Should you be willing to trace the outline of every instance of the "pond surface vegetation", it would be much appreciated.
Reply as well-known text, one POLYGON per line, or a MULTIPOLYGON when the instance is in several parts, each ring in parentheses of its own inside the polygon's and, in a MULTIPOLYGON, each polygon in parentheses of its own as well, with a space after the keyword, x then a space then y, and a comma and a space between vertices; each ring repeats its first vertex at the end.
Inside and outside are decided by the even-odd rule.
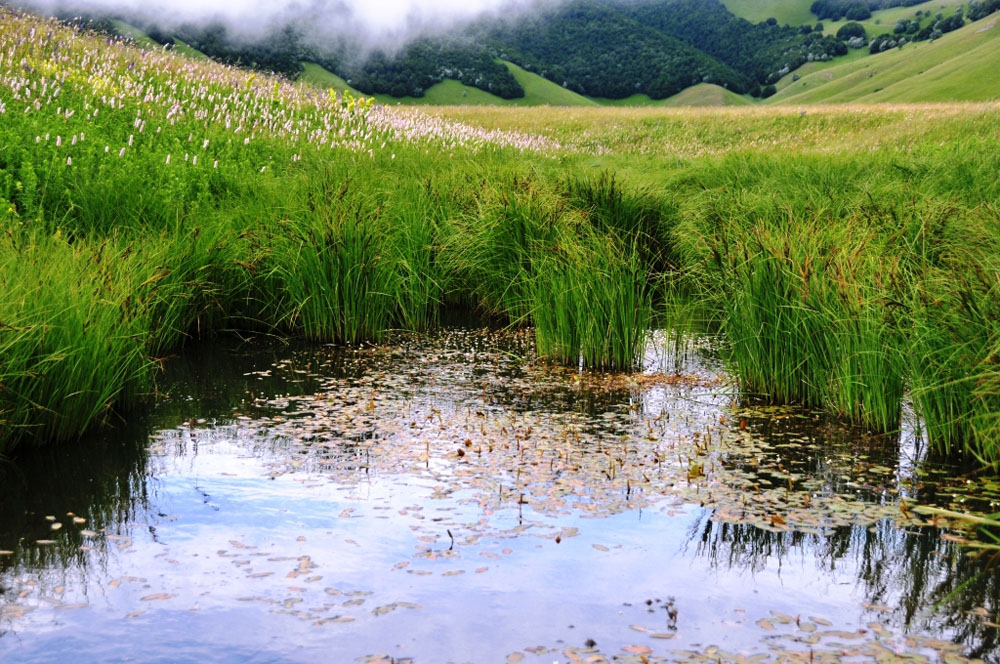
POLYGON ((339 347, 224 340, 197 345, 167 363, 154 407, 144 416, 80 444, 32 452, 0 468, 0 659, 7 661, 389 662, 928 661, 1000 661, 997 625, 1000 577, 986 556, 974 557, 958 547, 956 533, 929 525, 910 508, 918 503, 989 508, 999 493, 989 477, 962 476, 928 463, 915 422, 894 435, 870 434, 816 412, 755 404, 739 395, 717 362, 711 339, 686 338, 681 354, 668 334, 653 335, 641 375, 585 373, 536 361, 531 332, 450 327, 431 335, 398 334, 381 346, 339 347))

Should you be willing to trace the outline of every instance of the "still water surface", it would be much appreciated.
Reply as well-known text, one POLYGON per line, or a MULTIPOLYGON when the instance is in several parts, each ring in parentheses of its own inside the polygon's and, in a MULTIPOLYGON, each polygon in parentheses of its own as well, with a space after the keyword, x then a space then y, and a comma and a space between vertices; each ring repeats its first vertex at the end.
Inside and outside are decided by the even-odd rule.
MULTIPOLYGON (((1000 576, 985 559, 970 559, 935 528, 921 527, 900 503, 963 501, 966 482, 924 463, 919 439, 909 427, 893 436, 871 436, 809 411, 757 406, 738 397, 704 341, 676 356, 662 334, 651 342, 643 376, 601 376, 542 366, 534 360, 530 334, 453 327, 430 336, 400 335, 383 346, 346 349, 231 340, 201 344, 169 362, 150 413, 80 445, 36 453, 0 468, 0 661, 287 662, 415 661, 419 662, 798 661, 1000 661, 996 617, 1000 601, 1000 576)), ((973 489, 987 503, 996 489, 986 481, 973 489)))

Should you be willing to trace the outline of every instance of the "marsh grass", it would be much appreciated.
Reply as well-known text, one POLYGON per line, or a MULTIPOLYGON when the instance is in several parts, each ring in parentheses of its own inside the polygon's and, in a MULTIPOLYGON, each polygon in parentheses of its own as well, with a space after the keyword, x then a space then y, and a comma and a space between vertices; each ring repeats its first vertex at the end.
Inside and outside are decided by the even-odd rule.
POLYGON ((534 325, 539 354, 550 361, 613 370, 635 368, 655 310, 677 325, 694 309, 709 328, 726 336, 731 370, 745 391, 773 400, 821 406, 872 428, 895 429, 906 385, 937 450, 1000 465, 1000 232, 997 136, 1000 124, 995 105, 691 110, 623 109, 433 110, 478 126, 452 126, 430 117, 374 110, 275 80, 154 52, 145 54, 1 11, 0 47, 19 55, 0 61, 0 292, 0 454, 19 443, 67 440, 134 403, 152 389, 157 359, 196 336, 227 328, 247 328, 337 342, 377 341, 389 328, 422 329, 435 325, 443 307, 461 304, 508 325, 534 325))

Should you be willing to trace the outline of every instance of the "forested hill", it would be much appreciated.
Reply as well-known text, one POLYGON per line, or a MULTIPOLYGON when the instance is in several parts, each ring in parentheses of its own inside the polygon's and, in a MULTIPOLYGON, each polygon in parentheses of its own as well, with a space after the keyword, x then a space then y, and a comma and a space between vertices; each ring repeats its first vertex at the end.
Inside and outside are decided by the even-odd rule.
POLYGON ((617 0, 620 11, 643 25, 674 37, 715 58, 760 84, 774 83, 782 75, 808 61, 827 60, 846 53, 847 49, 842 41, 812 30, 812 26, 779 26, 776 21, 755 24, 734 15, 719 0, 617 0))
POLYGON ((698 83, 713 83, 737 93, 767 96, 773 89, 768 86, 806 61, 827 59, 847 51, 842 41, 804 27, 779 26, 774 19, 755 24, 736 16, 717 0, 568 0, 545 10, 476 22, 442 37, 422 38, 384 53, 377 51, 360 60, 349 40, 317 44, 306 41, 294 25, 277 26, 269 36, 252 44, 238 41, 221 25, 187 25, 168 30, 149 23, 140 25, 155 40, 166 45, 180 41, 218 60, 298 76, 302 61, 318 62, 363 93, 421 97, 430 86, 450 78, 510 100, 524 95, 523 88, 499 60, 508 60, 567 89, 587 96, 621 99, 641 92, 659 100, 698 83))
POLYGON ((667 97, 693 85, 704 82, 714 83, 742 93, 751 90, 753 81, 721 61, 680 40, 634 18, 613 3, 597 0, 578 0, 560 7, 510 21, 478 26, 485 40, 498 55, 580 94, 610 98, 621 98, 643 92, 656 99, 667 97))

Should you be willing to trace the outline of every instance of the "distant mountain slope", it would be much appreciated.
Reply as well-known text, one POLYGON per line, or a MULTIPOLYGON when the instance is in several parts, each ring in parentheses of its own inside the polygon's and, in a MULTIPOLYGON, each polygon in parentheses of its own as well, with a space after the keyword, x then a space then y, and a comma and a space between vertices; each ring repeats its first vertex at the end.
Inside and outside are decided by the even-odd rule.
POLYGON ((111 22, 118 33, 122 36, 132 40, 139 46, 147 48, 159 48, 161 45, 153 40, 146 32, 135 26, 121 20, 114 19, 111 22))
POLYGON ((621 99, 643 94, 660 100, 699 83, 713 83, 735 92, 761 95, 761 89, 808 60, 826 59, 844 48, 840 42, 817 33, 765 23, 755 24, 733 15, 717 0, 569 0, 556 4, 542 3, 537 10, 484 19, 444 35, 424 37, 389 50, 370 52, 344 35, 328 43, 311 42, 295 24, 277 25, 266 35, 250 44, 223 23, 171 26, 137 23, 152 40, 160 44, 182 43, 223 62, 295 76, 302 74, 300 61, 315 62, 365 94, 389 94, 398 98, 423 96, 437 84, 449 78, 509 100, 524 98, 526 92, 506 67, 496 64, 497 58, 507 60, 567 90, 583 95, 621 99))
MULTIPOLYGON (((446 105, 507 106, 597 106, 598 102, 563 88, 510 62, 497 61, 504 65, 525 91, 523 98, 505 99, 452 79, 447 79, 428 88, 422 97, 409 97, 397 98, 390 95, 375 95, 378 101, 385 104, 446 105)), ((356 96, 362 94, 347 84, 345 80, 315 63, 303 62, 303 73, 300 80, 325 89, 333 89, 338 92, 349 91, 356 96)))
POLYGON ((593 0, 574 0, 567 3, 510 21, 486 25, 480 29, 494 48, 508 55, 510 60, 580 94, 620 99, 641 91, 655 98, 664 98, 699 82, 712 82, 743 92, 750 88, 754 81, 716 58, 681 40, 636 19, 616 3, 593 0))
MULTIPOLYGON (((898 6, 873 12, 870 18, 858 22, 864 27, 870 37, 892 31, 893 27, 898 20, 912 18, 917 11, 927 12, 933 14, 941 13, 946 16, 952 15, 957 8, 967 4, 967 0, 934 0, 911 6, 898 6)), ((845 18, 840 20, 832 20, 826 19, 822 21, 826 34, 835 34, 849 20, 845 18)))
POLYGON ((933 41, 908 44, 901 49, 895 49, 811 74, 786 87, 768 101, 779 104, 813 104, 818 103, 979 101, 1000 100, 1000 14, 993 14, 933 41))
POLYGON ((329 71, 317 63, 303 61, 301 64, 303 71, 300 77, 301 80, 323 89, 332 89, 337 93, 349 92, 353 95, 361 97, 361 93, 346 83, 344 79, 329 71))
POLYGON ((715 58, 761 84, 775 83, 785 71, 790 71, 809 61, 824 60, 847 53, 847 45, 831 36, 825 36, 809 27, 804 30, 765 22, 755 24, 734 15, 718 0, 617 0, 622 12, 644 25, 653 28, 682 41, 715 58))

